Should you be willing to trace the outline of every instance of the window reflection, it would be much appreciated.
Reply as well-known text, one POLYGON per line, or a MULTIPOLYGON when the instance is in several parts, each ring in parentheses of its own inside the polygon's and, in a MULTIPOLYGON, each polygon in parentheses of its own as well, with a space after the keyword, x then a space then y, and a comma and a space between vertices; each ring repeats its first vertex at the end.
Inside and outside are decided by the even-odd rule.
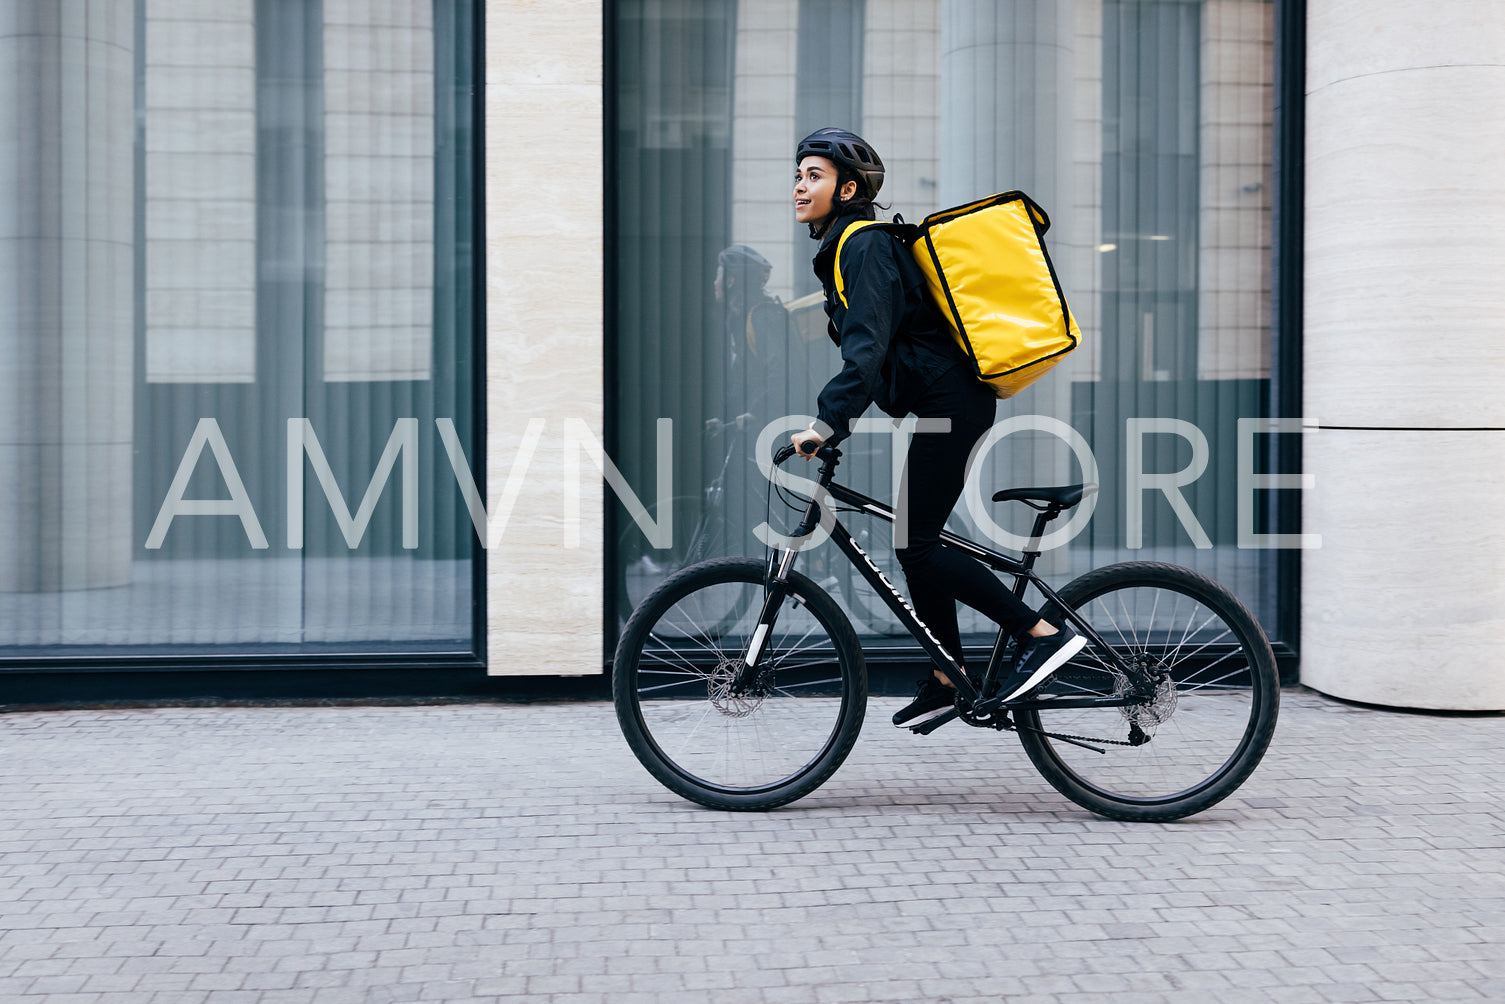
POLYGON ((474 5, 468 0, 373 5, 355 0, 155 0, 90 5, 86 17, 26 3, 6 17, 0 41, 23 69, 2 84, 24 155, 0 165, 2 274, 0 322, 0 397, 18 439, 0 446, 0 656, 211 650, 344 653, 472 651, 472 533, 434 422, 453 419, 464 449, 475 455, 471 392, 471 189, 474 5), (321 470, 305 436, 289 447, 289 421, 306 424, 323 453, 321 470), (305 465, 301 501, 287 498, 290 462, 305 465), (381 467, 395 429, 403 444, 382 488, 381 467), (299 508, 305 515, 296 546, 288 523, 299 508))
MULTIPOLYGON (((729 443, 710 431, 737 399, 756 400, 768 416, 809 414, 819 387, 838 365, 808 261, 816 247, 790 217, 794 140, 821 125, 857 130, 882 154, 888 171, 880 200, 909 220, 1002 190, 1026 190, 1051 213, 1050 247, 1085 341, 1074 357, 1018 398, 999 404, 998 417, 1038 413, 1067 421, 1092 443, 1106 498, 1088 532, 1044 562, 1058 576, 1128 558, 1159 558, 1199 567, 1232 586, 1273 626, 1273 554, 1235 549, 1236 419, 1264 415, 1269 387, 1269 208, 1272 24, 1269 0, 1081 0, 1068 6, 1039 0, 830 0, 677 4, 618 2, 618 122, 614 164, 619 176, 616 417, 622 466, 634 484, 651 482, 654 418, 676 420, 676 538, 713 523, 721 553, 757 553, 751 529, 765 518, 763 486, 746 441, 729 443), (1145 495, 1142 549, 1129 549, 1126 421, 1135 417, 1183 419, 1206 435, 1213 460, 1185 497, 1214 548, 1204 552, 1161 493, 1145 495), (746 333, 730 329, 713 296, 716 255, 740 244, 769 263, 765 292, 786 311, 787 350, 747 366, 746 333), (694 107, 696 142, 664 143, 646 124, 685 118, 694 107)), ((1011 435, 980 464, 985 486, 1069 483, 1082 475, 1065 444, 1042 433, 1011 435)), ((630 520, 623 519, 614 561, 622 594, 634 597, 696 550, 680 540, 670 552, 654 552, 630 520)), ((853 437, 842 475, 862 491, 890 498, 892 445, 885 435, 853 437)), ((881 634, 893 629, 885 610, 868 611, 837 556, 814 554, 801 566, 836 592, 861 630, 881 634)), ((1177 436, 1144 436, 1144 472, 1175 472, 1188 463, 1192 445, 1177 436)), ((895 568, 885 529, 851 519, 882 564, 895 568)), ((1004 512, 998 521, 1020 535, 1028 528, 1025 514, 1004 512)), ((963 629, 988 627, 964 611, 963 629)))

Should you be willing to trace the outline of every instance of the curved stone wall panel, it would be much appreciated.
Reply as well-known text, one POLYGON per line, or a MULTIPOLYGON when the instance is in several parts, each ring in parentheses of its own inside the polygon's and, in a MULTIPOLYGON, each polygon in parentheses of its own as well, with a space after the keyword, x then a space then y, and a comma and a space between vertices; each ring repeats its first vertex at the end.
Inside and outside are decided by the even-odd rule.
POLYGON ((1505 67, 1448 67, 1384 74, 1345 81, 1308 96, 1306 260, 1306 388, 1323 424, 1395 426, 1505 427, 1505 397, 1495 392, 1505 381, 1505 345, 1498 336, 1505 308, 1505 182, 1497 165, 1505 149, 1505 133, 1479 128, 1505 108, 1505 67))
POLYGON ((1303 531, 1322 534, 1323 548, 1302 555, 1302 681, 1335 697, 1417 708, 1505 709, 1505 582, 1498 572, 1505 554, 1505 511, 1497 504, 1505 479, 1505 351, 1498 334, 1505 321, 1505 177, 1498 170, 1505 138, 1505 20, 1490 0, 1464 0, 1439 7, 1396 1, 1314 0, 1308 7, 1303 365, 1304 416, 1327 431, 1308 439, 1303 466, 1317 481, 1305 499, 1303 531))
POLYGON ((1305 438, 1305 467, 1316 475, 1316 487, 1305 493, 1304 530, 1321 534, 1323 547, 1303 553, 1301 666, 1303 683, 1337 698, 1401 707, 1471 710, 1505 710, 1505 576, 1501 576, 1499 557, 1505 548, 1505 432, 1385 431, 1332 430, 1305 438))

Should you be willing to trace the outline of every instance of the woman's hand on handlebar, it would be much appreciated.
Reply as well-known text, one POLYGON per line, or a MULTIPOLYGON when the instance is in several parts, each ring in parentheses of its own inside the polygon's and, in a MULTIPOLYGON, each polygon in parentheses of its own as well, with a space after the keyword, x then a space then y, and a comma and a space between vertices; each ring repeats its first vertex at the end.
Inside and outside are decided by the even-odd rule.
POLYGON ((813 458, 817 451, 824 442, 823 437, 811 428, 792 435, 790 440, 797 454, 801 455, 807 461, 813 458))

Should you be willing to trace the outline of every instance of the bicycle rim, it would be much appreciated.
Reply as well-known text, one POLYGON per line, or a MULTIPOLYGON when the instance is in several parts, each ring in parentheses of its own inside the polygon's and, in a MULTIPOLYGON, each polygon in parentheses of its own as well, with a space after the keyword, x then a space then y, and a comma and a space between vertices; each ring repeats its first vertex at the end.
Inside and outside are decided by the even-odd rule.
POLYGON ((720 808, 768 808, 799 798, 823 782, 844 759, 859 731, 867 696, 861 654, 850 625, 832 600, 803 575, 792 576, 790 594, 760 649, 760 672, 746 694, 731 689, 755 632, 762 605, 764 565, 755 559, 718 559, 690 567, 672 577, 640 606, 624 631, 614 667, 614 695, 620 724, 637 757, 661 782, 685 797, 720 808), (756 601, 745 602, 750 589, 756 601))
POLYGON ((1126 697, 1134 702, 1128 707, 1041 709, 1017 713, 1022 742, 1047 780, 1073 800, 1101 814, 1127 819, 1168 820, 1199 812, 1226 797, 1244 781, 1260 760, 1273 732, 1278 705, 1278 678, 1267 640, 1247 609, 1219 585, 1186 569, 1153 563, 1126 563, 1087 574, 1061 591, 1062 600, 1092 627, 1112 652, 1092 642, 1058 674, 1041 698, 1126 697))

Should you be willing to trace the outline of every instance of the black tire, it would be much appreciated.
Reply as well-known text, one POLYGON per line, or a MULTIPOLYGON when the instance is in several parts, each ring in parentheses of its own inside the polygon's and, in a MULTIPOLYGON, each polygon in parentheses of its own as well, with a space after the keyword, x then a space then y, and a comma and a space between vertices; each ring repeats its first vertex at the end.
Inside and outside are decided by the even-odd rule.
POLYGON ((803 574, 791 574, 789 595, 762 647, 758 665, 766 667, 749 694, 731 696, 725 687, 740 666, 761 614, 766 565, 754 558, 722 558, 686 568, 668 579, 635 611, 623 631, 613 663, 613 696, 620 727, 635 755, 655 778, 682 797, 716 809, 767 810, 806 796, 831 776, 849 753, 861 729, 866 705, 865 661, 851 624, 834 601, 803 574), (727 607, 750 588, 757 597, 729 626, 725 620, 727 607))
MULTIPOLYGON (((1086 647, 1059 672, 1040 697, 1109 696, 1139 687, 1140 700, 1131 707, 1017 710, 1014 715, 1025 750, 1046 780, 1067 798, 1100 815, 1131 821, 1168 821, 1201 812, 1235 792, 1258 765, 1273 735, 1278 713, 1280 680, 1266 635, 1244 605, 1221 585, 1183 567, 1151 562, 1131 562, 1104 567, 1079 577, 1058 592, 1063 603, 1085 620, 1114 651, 1110 653, 1090 637, 1086 647), (1097 753, 1046 733, 1075 738, 1104 750, 1097 753), (1123 658, 1138 667, 1132 680, 1120 668, 1123 658)), ((1042 614, 1059 625, 1064 614, 1052 604, 1042 614)))

